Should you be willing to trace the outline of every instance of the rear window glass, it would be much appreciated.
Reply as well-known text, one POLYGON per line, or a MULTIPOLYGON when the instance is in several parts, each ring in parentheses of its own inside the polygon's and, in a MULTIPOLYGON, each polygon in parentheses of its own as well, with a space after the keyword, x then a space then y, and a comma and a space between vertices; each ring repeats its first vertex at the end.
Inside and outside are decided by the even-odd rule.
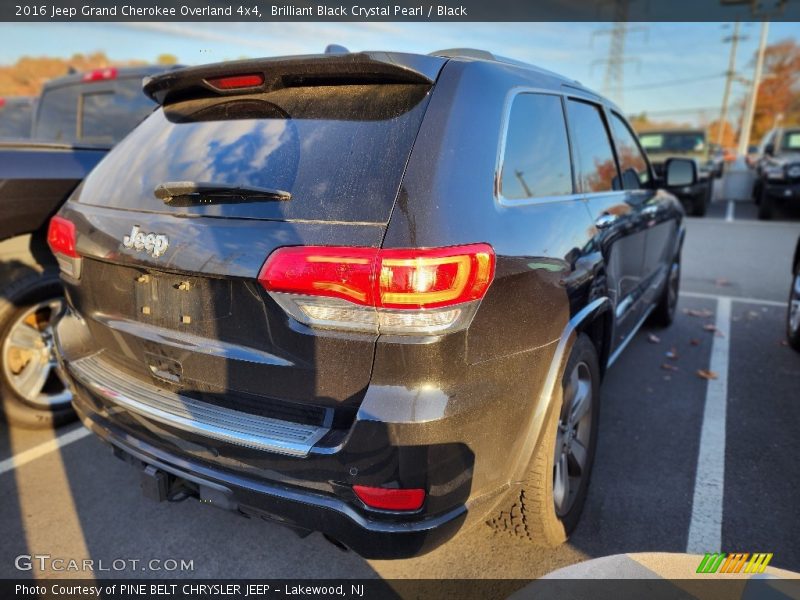
POLYGON ((108 155, 87 179, 79 201, 108 207, 174 214, 195 214, 248 218, 384 222, 388 218, 427 103, 429 86, 388 85, 349 85, 288 88, 258 95, 188 101, 159 109, 108 155), (258 187, 290 192, 291 200, 259 199, 201 201, 170 206, 153 194, 157 185, 180 182, 258 187))
POLYGON ((0 104, 0 138, 26 138, 30 137, 31 131, 32 107, 32 101, 28 100, 7 100, 4 104, 0 104))
POLYGON ((144 94, 141 88, 141 79, 131 80, 122 80, 109 91, 85 93, 82 98, 80 139, 87 142, 112 144, 118 142, 155 108, 156 104, 144 94))
POLYGON ((79 142, 111 145, 119 141, 157 106, 142 92, 141 77, 130 77, 101 83, 77 83, 47 90, 42 97, 34 125, 33 136, 36 140, 69 143, 79 142))
POLYGON ((700 152, 706 150, 705 134, 701 132, 669 132, 649 133, 640 134, 640 140, 642 147, 649 151, 662 152, 700 152))
POLYGON ((787 131, 784 136, 783 143, 783 149, 788 150, 800 150, 800 131, 794 130, 796 131, 787 131))

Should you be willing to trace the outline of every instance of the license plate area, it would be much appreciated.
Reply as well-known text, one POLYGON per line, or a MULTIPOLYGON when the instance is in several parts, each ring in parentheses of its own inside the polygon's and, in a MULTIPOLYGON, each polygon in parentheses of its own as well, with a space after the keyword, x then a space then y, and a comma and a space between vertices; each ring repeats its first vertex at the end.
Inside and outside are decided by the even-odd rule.
POLYGON ((232 295, 231 282, 227 280, 181 276, 172 274, 142 271, 133 273, 133 294, 138 320, 162 327, 201 333, 208 325, 231 315, 232 295))

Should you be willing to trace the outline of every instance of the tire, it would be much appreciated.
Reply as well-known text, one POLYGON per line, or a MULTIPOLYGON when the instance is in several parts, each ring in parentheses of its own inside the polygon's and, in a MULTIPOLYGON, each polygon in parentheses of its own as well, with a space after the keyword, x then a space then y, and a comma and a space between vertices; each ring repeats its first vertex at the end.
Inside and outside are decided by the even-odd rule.
POLYGON ((669 327, 674 320, 680 289, 680 257, 678 256, 673 261, 666 281, 657 304, 650 318, 651 323, 659 327, 669 327))
POLYGON ((757 179, 754 184, 753 187, 752 197, 755 204, 759 205, 761 201, 761 182, 757 179))
POLYGON ((697 198, 693 201, 691 215, 697 217, 702 217, 706 215, 708 206, 708 202, 706 198, 702 197, 703 198, 697 198))
POLYGON ((519 490, 510 500, 510 506, 487 523, 494 529, 546 547, 555 547, 566 541, 576 527, 586 499, 597 442, 600 370, 596 348, 587 335, 579 334, 573 347, 562 380, 563 397, 546 422, 541 444, 535 450, 525 478, 519 490), (582 390, 587 409, 572 430, 566 417, 575 399, 579 397, 578 390, 582 390), (575 452, 577 444, 585 449, 582 469, 578 469, 579 462, 571 452, 564 453, 563 449, 568 446, 575 452), (560 493, 564 485, 556 486, 560 473, 566 473, 566 480, 571 486, 566 495, 560 493), (570 469, 579 475, 576 482, 570 479, 570 469), (573 433, 569 438, 565 438, 565 428, 573 433), (575 377, 580 384, 575 386, 575 377))
POLYGON ((53 320, 63 307, 63 290, 56 270, 46 270, 41 273, 33 272, 25 275, 0 290, 0 397, 2 401, 2 416, 10 425, 32 429, 52 428, 74 420, 75 415, 71 405, 71 392, 53 358, 51 329, 53 320), (24 376, 26 372, 31 373, 32 381, 24 376), (37 389, 39 378, 41 373, 42 385, 37 389))
POLYGON ((795 272, 789 297, 789 304, 787 314, 787 339, 790 346, 795 350, 800 352, 800 264, 795 270, 795 272))
POLYGON ((701 217, 706 215, 711 199, 713 192, 713 184, 712 180, 708 180, 708 184, 705 191, 700 195, 694 197, 692 204, 692 210, 691 212, 692 216, 701 217))
POLYGON ((758 220, 771 220, 774 215, 774 210, 773 203, 769 196, 766 193, 765 188, 762 188, 759 194, 758 211, 758 220))

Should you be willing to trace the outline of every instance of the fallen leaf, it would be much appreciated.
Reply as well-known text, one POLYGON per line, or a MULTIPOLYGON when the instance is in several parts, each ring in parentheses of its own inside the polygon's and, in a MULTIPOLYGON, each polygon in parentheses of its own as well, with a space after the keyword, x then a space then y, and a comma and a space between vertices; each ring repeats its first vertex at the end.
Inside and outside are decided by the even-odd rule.
POLYGON ((661 342, 660 338, 655 335, 651 333, 649 334, 648 335, 648 341, 651 343, 655 344, 661 342))
POLYGON ((708 370, 703 369, 699 369, 696 373, 699 377, 708 380, 717 380, 718 376, 715 372, 708 370))
POLYGON ((724 278, 717 278, 715 281, 715 285, 718 287, 726 287, 730 285, 730 281, 728 279, 724 278))
POLYGON ((693 338, 688 342, 693 346, 699 346, 701 342, 697 339, 693 338))
POLYGON ((717 330, 716 326, 714 324, 708 323, 703 326, 703 330, 710 332, 716 332, 717 330))
POLYGON ((671 350, 665 353, 666 357, 672 360, 677 360, 679 357, 676 347, 672 347, 671 350))
POLYGON ((679 369, 678 367, 669 363, 664 363, 661 365, 661 369, 671 371, 678 371, 679 369))
POLYGON ((722 331, 718 330, 715 331, 715 336, 718 337, 722 338, 726 336, 724 334, 722 331))
POLYGON ((697 310, 699 309, 685 309, 685 313, 691 316, 704 318, 713 316, 713 312, 707 309, 697 310))

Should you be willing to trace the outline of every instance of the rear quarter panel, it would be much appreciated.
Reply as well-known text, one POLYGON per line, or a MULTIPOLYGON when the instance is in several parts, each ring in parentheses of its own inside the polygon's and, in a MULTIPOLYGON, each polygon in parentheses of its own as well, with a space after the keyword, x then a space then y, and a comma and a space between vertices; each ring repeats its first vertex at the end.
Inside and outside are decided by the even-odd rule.
POLYGON ((489 242, 497 254, 496 276, 468 330, 430 344, 403 344, 379 337, 371 386, 397 386, 406 372, 416 373, 411 388, 440 391, 440 413, 445 416, 460 415, 448 441, 468 442, 476 456, 472 495, 479 495, 507 484, 530 435, 540 435, 533 423, 541 421, 540 395, 559 340, 571 317, 587 302, 593 267, 601 258, 591 247, 594 228, 583 200, 575 197, 508 206, 494 193, 498 154, 509 96, 519 88, 561 90, 561 80, 512 66, 454 60, 446 65, 438 82, 410 160, 384 242, 384 247, 424 247, 489 242))

